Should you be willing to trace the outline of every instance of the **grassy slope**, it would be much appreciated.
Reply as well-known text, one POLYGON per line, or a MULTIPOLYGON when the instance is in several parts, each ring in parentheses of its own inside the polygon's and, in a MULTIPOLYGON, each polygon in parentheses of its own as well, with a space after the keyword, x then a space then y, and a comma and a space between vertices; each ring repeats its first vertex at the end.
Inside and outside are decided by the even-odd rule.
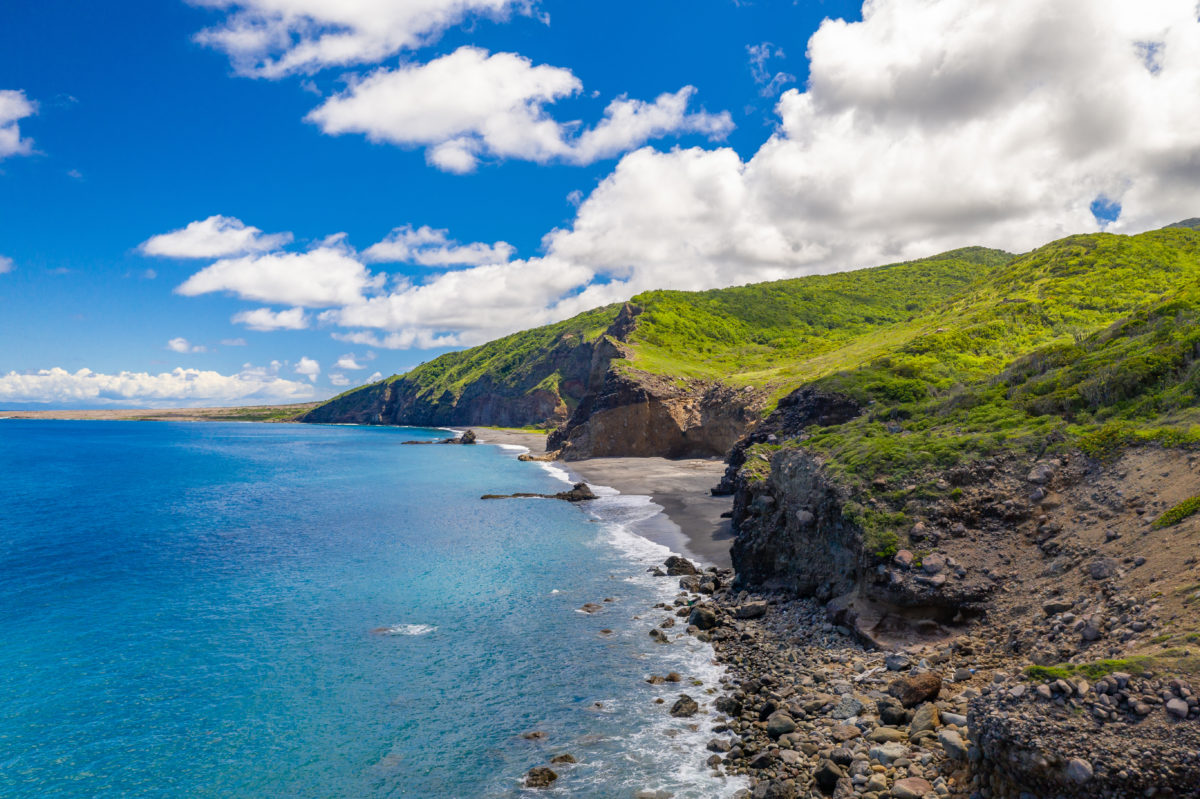
MULTIPOLYGON (((855 422, 819 431, 805 443, 826 455, 833 469, 854 481, 945 466, 1007 448, 1036 454, 1075 445, 1100 456, 1128 441, 1149 438, 1189 442, 1198 434, 1197 317, 1200 312, 1200 232, 1186 225, 1130 237, 1102 234, 1069 237, 1019 257, 975 247, 886 267, 702 292, 654 291, 633 298, 644 310, 630 341, 634 357, 624 368, 682 379, 719 379, 731 384, 765 387, 776 397, 808 381, 851 394, 871 409, 855 422)), ((473 381, 486 377, 502 385, 526 385, 545 368, 543 354, 566 337, 595 340, 617 314, 611 305, 558 324, 519 333, 473 349, 442 356, 402 376, 427 396, 457 395, 473 381)), ((538 385, 552 388, 554 372, 538 385)))
POLYGON ((701 292, 655 291, 638 295, 632 300, 645 309, 631 339, 636 353, 629 367, 652 373, 684 377, 718 379, 736 385, 765 386, 780 394, 809 379, 855 365, 871 354, 885 350, 921 330, 919 320, 994 269, 1008 262, 1013 256, 997 250, 967 248, 920 260, 830 275, 815 276, 701 292))
POLYGON ((1177 227, 1130 237, 1100 234, 1064 239, 1021 257, 994 272, 931 318, 925 330, 884 355, 823 378, 820 382, 869 403, 870 413, 850 423, 818 432, 805 444, 825 454, 836 471, 857 482, 882 474, 894 476, 980 457, 1002 448, 1037 454, 1074 445, 1101 456, 1130 441, 1149 438, 1177 442, 1197 439, 1200 347, 1200 232, 1177 227))

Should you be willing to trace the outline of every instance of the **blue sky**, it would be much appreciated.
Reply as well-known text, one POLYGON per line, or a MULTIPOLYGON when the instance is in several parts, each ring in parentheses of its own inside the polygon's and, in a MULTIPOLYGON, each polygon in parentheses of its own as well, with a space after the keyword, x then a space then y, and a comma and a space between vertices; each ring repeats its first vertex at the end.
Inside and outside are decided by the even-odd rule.
POLYGON ((315 0, 162 0, 99 5, 53 0, 9 0, 0 11, 0 406, 229 404, 324 397, 379 374, 399 372, 441 352, 659 287, 694 289, 864 266, 976 243, 1018 250, 1085 229, 1138 230, 1200 213, 1195 180, 1199 25, 1188 2, 1155 2, 1135 18, 1082 0, 1056 12, 1030 0, 1010 4, 878 0, 866 21, 859 3, 665 0, 597 3, 495 0, 362 0, 340 4, 315 0), (1153 148, 1127 127, 1131 113, 1161 132, 1153 148), (1102 94, 1080 87, 1082 76, 1101 77, 1102 94))

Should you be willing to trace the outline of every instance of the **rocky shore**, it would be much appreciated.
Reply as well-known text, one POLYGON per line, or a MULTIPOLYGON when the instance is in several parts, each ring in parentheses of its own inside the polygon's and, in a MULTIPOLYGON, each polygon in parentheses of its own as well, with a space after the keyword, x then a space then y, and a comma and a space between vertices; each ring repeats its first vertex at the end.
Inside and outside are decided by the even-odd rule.
MULTIPOLYGON (((714 775, 747 775, 752 786, 738 795, 743 799, 971 797, 977 799, 1071 799, 1087 797, 1179 797, 1200 795, 1200 703, 1191 684, 1145 671, 1136 675, 1114 669, 1096 679, 1021 671, 1019 661, 977 636, 963 635, 943 643, 889 651, 866 649, 850 629, 835 623, 824 603, 777 593, 755 593, 733 589, 732 571, 698 568, 674 558, 657 573, 680 582, 680 594, 648 633, 669 644, 671 630, 710 641, 727 672, 720 692, 701 699, 717 713, 704 759, 714 775)), ((669 712, 693 712, 694 697, 683 694, 669 712)))

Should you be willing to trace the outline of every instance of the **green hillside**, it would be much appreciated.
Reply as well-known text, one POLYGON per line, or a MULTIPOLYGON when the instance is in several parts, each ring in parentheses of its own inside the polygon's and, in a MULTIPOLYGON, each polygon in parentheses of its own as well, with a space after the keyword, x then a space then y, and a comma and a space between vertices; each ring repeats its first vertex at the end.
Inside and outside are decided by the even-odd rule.
POLYGON ((928 466, 947 466, 1003 449, 1037 453, 1076 446, 1101 456, 1121 443, 1141 439, 1196 441, 1200 422, 1200 326, 1200 232, 1173 227, 1132 237, 1101 234, 1067 238, 1026 254, 995 271, 924 322, 924 330, 883 354, 818 380, 824 387, 849 393, 871 409, 854 422, 817 432, 805 445, 825 453, 834 469, 849 477, 897 476, 928 466))
MULTIPOLYGON (((629 377, 662 386, 662 376, 681 391, 697 380, 758 388, 772 402, 800 385, 812 383, 853 396, 870 411, 853 422, 815 432, 804 444, 826 454, 831 468, 852 480, 898 475, 980 457, 1004 447, 1034 454, 1075 445, 1101 455, 1123 442, 1141 439, 1192 440, 1197 434, 1200 285, 1200 232, 1188 222, 1135 236, 1096 234, 1068 237, 1018 257, 994 250, 968 248, 921 260, 856 271, 700 292, 652 291, 632 298, 641 313, 625 341, 626 358, 612 362, 629 377)), ((580 401, 593 345, 618 316, 619 306, 611 306, 433 360, 407 374, 336 398, 330 405, 350 409, 389 384, 436 406, 499 388, 521 398, 551 391, 569 411, 580 401)))

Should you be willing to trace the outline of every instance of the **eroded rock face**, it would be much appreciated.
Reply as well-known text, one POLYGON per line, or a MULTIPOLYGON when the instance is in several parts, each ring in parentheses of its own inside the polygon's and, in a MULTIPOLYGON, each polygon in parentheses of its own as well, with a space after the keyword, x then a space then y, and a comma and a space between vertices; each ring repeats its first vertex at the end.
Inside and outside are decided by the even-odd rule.
POLYGON ((737 390, 713 381, 694 381, 681 385, 670 379, 647 374, 609 369, 598 387, 576 409, 567 422, 549 437, 548 446, 553 449, 561 448, 563 460, 574 460, 592 457, 632 456, 640 457, 655 456, 673 458, 721 456, 725 454, 741 437, 755 420, 754 409, 761 399, 757 393, 737 390))
POLYGON ((735 495, 733 522, 738 535, 730 549, 739 584, 778 588, 827 599, 849 592, 854 586, 862 549, 863 533, 842 514, 845 499, 839 486, 826 475, 819 460, 799 449, 782 451, 772 459, 769 476, 764 480, 740 479, 735 495))

